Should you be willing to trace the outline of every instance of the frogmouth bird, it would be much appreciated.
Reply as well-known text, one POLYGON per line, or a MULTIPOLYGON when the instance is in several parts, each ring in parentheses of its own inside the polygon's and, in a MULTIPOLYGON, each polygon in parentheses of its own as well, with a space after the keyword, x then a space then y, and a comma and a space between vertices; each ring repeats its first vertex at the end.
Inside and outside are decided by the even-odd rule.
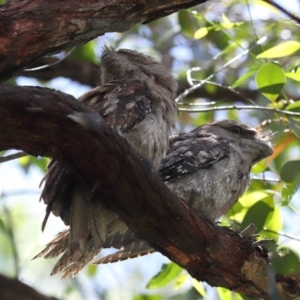
MULTIPOLYGON (((175 135, 170 138, 170 145, 166 155, 162 160, 159 167, 160 174, 166 185, 185 201, 189 207, 199 214, 204 214, 216 220, 223 216, 236 202, 248 187, 250 180, 250 171, 252 166, 261 160, 271 155, 273 152, 270 140, 272 135, 270 131, 262 133, 251 127, 231 120, 223 120, 201 126, 190 132, 175 135)), ((88 242, 90 246, 83 254, 78 246, 70 250, 69 237, 69 230, 64 231, 48 244, 44 250, 35 257, 51 258, 64 253, 54 268, 53 273, 63 270, 63 277, 70 275, 75 275, 100 252, 102 248, 114 247, 120 251, 94 261, 96 264, 113 262, 151 253, 155 251, 147 242, 141 240, 117 218, 113 217, 106 219, 107 235, 101 246, 96 244, 94 236, 89 237, 88 242)))

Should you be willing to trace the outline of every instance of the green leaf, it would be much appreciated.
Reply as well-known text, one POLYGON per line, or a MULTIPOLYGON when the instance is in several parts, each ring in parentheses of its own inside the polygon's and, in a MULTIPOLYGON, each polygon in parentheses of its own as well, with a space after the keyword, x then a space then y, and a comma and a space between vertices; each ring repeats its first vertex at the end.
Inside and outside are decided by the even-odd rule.
POLYGON ((283 198, 282 205, 282 206, 286 206, 289 205, 290 202, 295 193, 297 192, 300 186, 300 180, 297 180, 291 183, 286 183, 282 189, 281 192, 281 197, 283 198))
POLYGON ((193 37, 196 30, 199 26, 198 23, 192 13, 188 10, 182 10, 178 12, 178 21, 181 27, 181 32, 188 37, 191 38, 193 37))
POLYGON ((261 91, 263 95, 273 102, 274 102, 280 93, 282 89, 285 84, 286 80, 284 73, 281 66, 278 64, 273 62, 271 63, 267 63, 263 65, 257 73, 256 78, 256 82, 258 87, 261 91))
POLYGON ((76 60, 87 61, 97 64, 98 62, 98 57, 97 57, 95 52, 96 40, 92 40, 87 43, 83 45, 76 46, 76 47, 72 52, 70 55, 70 57, 76 59, 76 60))
POLYGON ((266 191, 254 191, 256 192, 247 193, 242 196, 239 200, 239 203, 244 207, 251 207, 259 201, 263 200, 270 196, 266 191))
POLYGON ((89 277, 94 277, 96 275, 97 269, 97 265, 89 265, 87 269, 87 273, 89 277))
POLYGON ((221 300, 243 300, 242 296, 236 293, 232 292, 229 290, 225 288, 219 287, 218 289, 217 287, 218 294, 221 300))
POLYGON ((251 170, 251 171, 253 174, 257 174, 261 173, 266 170, 267 166, 268 168, 267 159, 264 159, 254 165, 251 170))
POLYGON ((293 72, 287 72, 286 71, 285 76, 296 81, 300 82, 300 69, 298 66, 297 69, 293 70, 293 72))
POLYGON ((228 17, 224 14, 222 14, 223 22, 222 21, 221 26, 227 29, 229 29, 233 28, 234 24, 234 23, 231 22, 228 17))
POLYGON ((182 268, 175 264, 175 263, 172 262, 168 264, 163 264, 161 271, 157 274, 148 282, 146 287, 149 289, 154 289, 161 288, 165 286, 175 279, 182 272, 182 268))
POLYGON ((286 162, 281 169, 280 175, 282 180, 289 183, 293 182, 297 177, 300 171, 300 161, 298 160, 292 160, 287 162, 286 162))
MULTIPOLYGON (((275 232, 282 230, 283 226, 283 224, 280 207, 276 206, 273 212, 269 214, 265 223, 265 228, 275 232)), ((263 233, 264 237, 270 238, 271 239, 275 239, 277 242, 279 237, 278 234, 266 231, 264 232, 263 233)))
POLYGON ((286 110, 294 112, 300 112, 300 101, 299 101, 292 103, 287 106, 286 109, 286 110))
MULTIPOLYGON (((294 136, 296 138, 293 140, 300 140, 300 116, 292 116, 289 120, 289 128, 294 136)), ((297 109, 295 108, 294 108, 295 110, 297 109)))
POLYGON ((251 207, 250 207, 241 225, 241 230, 245 229, 246 227, 252 223, 257 227, 257 231, 261 231, 265 225, 267 219, 269 214, 273 211, 273 208, 264 202, 260 201, 256 203, 251 207))
POLYGON ((296 41, 289 41, 282 43, 271 48, 257 55, 257 58, 273 58, 284 57, 289 55, 295 52, 300 49, 300 43, 296 41))
POLYGON ((231 87, 234 88, 235 88, 243 84, 248 79, 258 71, 261 66, 262 65, 255 65, 251 67, 244 73, 244 74, 235 81, 231 87))
POLYGON ((300 265, 299 258, 296 253, 291 250, 291 249, 286 248, 282 248, 280 249, 279 250, 281 254, 282 255, 273 255, 271 262, 272 267, 276 273, 283 274, 281 275, 286 275, 299 274, 300 270, 300 265))
POLYGON ((176 278, 174 285, 174 289, 176 290, 182 286, 185 282, 188 277, 188 275, 189 274, 185 273, 183 274, 182 274, 176 278))
POLYGON ((1 231, 6 234, 7 232, 5 224, 2 218, 0 218, 0 231, 1 231))
POLYGON ((240 26, 244 24, 244 22, 234 22, 234 23, 230 21, 228 17, 224 14, 222 14, 223 22, 220 23, 221 26, 226 29, 232 29, 233 27, 240 26))
POLYGON ((203 27, 199 29, 194 33, 194 38, 196 39, 200 39, 207 35, 209 31, 209 27, 203 27))
POLYGON ((27 155, 29 156, 26 156, 19 158, 19 163, 20 165, 26 173, 28 172, 30 167, 32 166, 36 166, 40 168, 43 171, 41 172, 46 172, 48 163, 49 162, 49 158, 44 157, 40 157, 38 158, 33 156, 27 155))
POLYGON ((195 279, 193 279, 192 282, 194 287, 202 297, 205 297, 206 296, 206 292, 203 286, 203 284, 195 279))
MULTIPOLYGON (((239 200, 226 214, 227 217, 235 220, 239 222, 241 222, 243 219, 246 213, 246 209, 241 204, 239 200)), ((226 226, 226 218, 222 218, 221 224, 222 226, 226 226)))

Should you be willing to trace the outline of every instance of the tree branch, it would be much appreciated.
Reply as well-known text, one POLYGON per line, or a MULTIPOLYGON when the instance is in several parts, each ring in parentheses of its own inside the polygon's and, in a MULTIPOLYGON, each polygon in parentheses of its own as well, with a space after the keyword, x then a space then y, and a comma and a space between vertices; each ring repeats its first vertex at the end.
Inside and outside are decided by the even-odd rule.
POLYGON ((41 294, 32 288, 23 283, 16 279, 6 277, 0 274, 0 299, 3 300, 27 299, 34 300, 57 300, 57 299, 53 297, 49 297, 41 294))
MULTIPOLYGON (((0 149, 20 149, 34 155, 51 156, 70 165, 85 180, 97 183, 101 182, 101 193, 107 207, 117 213, 120 217, 141 239, 146 240, 156 249, 184 268, 196 279, 207 282, 213 286, 222 286, 245 294, 249 296, 270 299, 268 295, 269 282, 268 273, 268 264, 257 249, 253 249, 251 240, 227 228, 219 227, 205 216, 198 216, 188 208, 186 204, 166 187, 155 170, 120 136, 108 127, 97 114, 87 114, 87 109, 70 95, 43 88, 0 86, 0 149), (81 118, 86 123, 84 127, 73 121, 81 118), (77 112, 85 112, 78 117, 77 112)), ((277 286, 286 299, 299 299, 299 277, 283 277, 277 276, 277 286)))
POLYGON ((82 0, 64 1, 63 6, 61 1, 45 0, 27 0, 23 1, 15 0, 9 0, 0 7, 0 75, 0 80, 4 80, 10 78, 14 73, 30 64, 40 57, 50 54, 57 53, 69 47, 85 43, 107 32, 124 32, 137 23, 147 23, 173 13, 179 10, 197 5, 207 0, 160 0, 156 1, 148 0, 121 0, 109 1, 101 0, 97 1, 93 0, 82 0))

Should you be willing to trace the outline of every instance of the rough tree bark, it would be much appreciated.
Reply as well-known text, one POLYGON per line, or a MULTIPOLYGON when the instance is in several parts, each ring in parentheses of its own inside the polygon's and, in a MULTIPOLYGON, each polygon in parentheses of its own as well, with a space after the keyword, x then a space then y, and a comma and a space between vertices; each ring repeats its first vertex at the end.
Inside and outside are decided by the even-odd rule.
POLYGON ((14 279, 8 278, 0 274, 0 299, 3 300, 27 299, 30 300, 58 300, 57 298, 51 297, 46 296, 36 291, 32 288, 16 279, 14 279))
POLYGON ((182 9, 194 6, 198 4, 206 2, 206 0, 160 0, 156 1, 132 0, 116 0, 112 1, 100 0, 68 0, 64 1, 52 0, 11 0, 3 4, 0 8, 0 80, 8 79, 14 73, 30 64, 43 55, 57 53, 67 48, 77 45, 85 43, 107 32, 123 32, 138 23, 146 23, 158 19, 182 9))
MULTIPOLYGON (((71 96, 44 88, 22 87, 15 87, 0 85, 0 149, 21 149, 35 155, 50 156, 69 164, 88 182, 101 182, 101 193, 105 193, 106 205, 118 214, 125 223, 142 239, 146 240, 156 249, 184 268, 196 279, 207 282, 213 286, 222 286, 249 296, 271 299, 268 294, 269 282, 267 261, 259 251, 253 248, 251 240, 227 228, 218 227, 205 216, 198 216, 186 206, 184 202, 169 190, 149 165, 125 140, 99 120, 88 130, 71 120, 69 116, 77 112, 87 112, 86 108, 71 96)), ((285 277, 277 275, 277 286, 285 299, 300 299, 300 277, 285 277)))

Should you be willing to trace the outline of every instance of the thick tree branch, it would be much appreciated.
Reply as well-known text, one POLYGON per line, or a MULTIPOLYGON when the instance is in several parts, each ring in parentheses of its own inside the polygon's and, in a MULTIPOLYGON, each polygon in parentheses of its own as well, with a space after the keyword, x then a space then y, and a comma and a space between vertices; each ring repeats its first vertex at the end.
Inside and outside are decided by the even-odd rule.
POLYGON ((29 299, 32 300, 57 300, 57 298, 46 296, 41 294, 32 288, 23 283, 16 279, 6 277, 0 274, 0 299, 3 300, 29 299))
MULTIPOLYGON (((101 193, 105 195, 104 200, 107 207, 116 212, 121 218, 140 238, 148 241, 151 245, 187 270, 192 276, 213 286, 222 286, 252 296, 268 299, 268 263, 252 245, 251 240, 227 228, 218 227, 205 216, 198 217, 194 212, 189 210, 185 203, 166 187, 157 174, 139 154, 131 148, 127 141, 111 130, 100 118, 96 119, 94 114, 83 114, 83 119, 89 122, 84 128, 69 117, 77 112, 88 112, 83 106, 71 96, 47 89, 28 87, 14 87, 1 85, 0 91, 0 149, 21 149, 34 155, 43 155, 50 156, 69 164, 85 180, 97 183, 101 182, 101 193)), ((277 285, 286 299, 300 299, 299 277, 277 277, 277 285)))
POLYGON ((151 21, 171 14, 179 10, 197 5, 207 0, 161 0, 157 1, 147 0, 118 0, 110 1, 80 0, 64 1, 42 0, 10 0, 3 4, 0 8, 0 80, 4 80, 10 78, 14 73, 30 64, 35 60, 45 55, 59 52, 69 47, 85 43, 107 32, 124 32, 137 23, 147 23, 151 21))

